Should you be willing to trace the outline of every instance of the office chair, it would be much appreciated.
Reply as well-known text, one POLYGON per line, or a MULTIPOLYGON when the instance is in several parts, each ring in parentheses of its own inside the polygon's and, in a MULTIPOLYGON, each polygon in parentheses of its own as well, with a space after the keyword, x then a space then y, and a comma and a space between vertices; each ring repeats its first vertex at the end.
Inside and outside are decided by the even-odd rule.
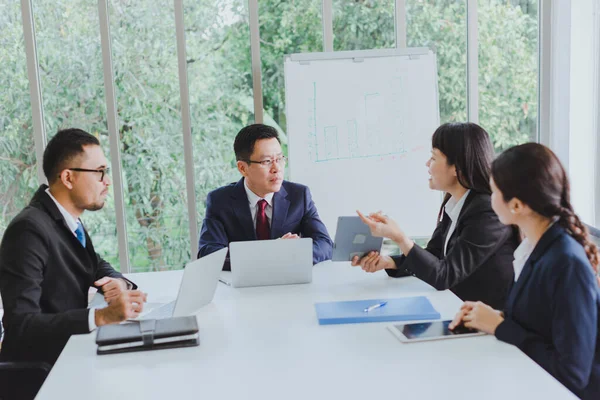
POLYGON ((587 224, 584 224, 588 230, 590 237, 590 238, 596 245, 600 246, 600 229, 599 229, 587 224))
POLYGON ((50 371, 51 366, 44 362, 0 362, 0 400, 19 400, 34 399, 50 371))
MULTIPOLYGON (((34 399, 46 378, 51 368, 50 365, 44 362, 0 362, 0 400, 19 400, 34 399)), ((3 329, 1 321, 0 324, 0 345, 2 339, 3 329)))

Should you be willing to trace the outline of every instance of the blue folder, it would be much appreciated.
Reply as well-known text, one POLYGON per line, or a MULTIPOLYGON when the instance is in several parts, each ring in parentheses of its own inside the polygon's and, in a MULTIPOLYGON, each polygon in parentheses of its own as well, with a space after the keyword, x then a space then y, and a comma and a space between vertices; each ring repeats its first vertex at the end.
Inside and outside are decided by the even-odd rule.
POLYGON ((440 319, 440 315, 434 308, 428 299, 422 295, 417 297, 412 297, 389 299, 375 299, 352 301, 317 303, 315 305, 318 320, 320 325, 342 324, 372 322, 406 321, 409 320, 433 320, 440 319), (368 307, 381 302, 388 302, 385 306, 377 308, 368 312, 363 311, 368 307))

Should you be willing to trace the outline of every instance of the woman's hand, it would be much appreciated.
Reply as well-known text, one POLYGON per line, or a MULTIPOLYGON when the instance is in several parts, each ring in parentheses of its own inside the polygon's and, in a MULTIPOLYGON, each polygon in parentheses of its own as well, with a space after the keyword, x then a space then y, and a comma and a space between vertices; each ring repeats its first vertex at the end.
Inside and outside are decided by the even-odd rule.
POLYGON ((366 255, 361 258, 354 256, 351 262, 352 266, 360 266, 366 272, 372 273, 384 269, 396 269, 396 265, 392 258, 388 256, 381 256, 377 251, 372 251, 366 255))
POLYGON ((404 235, 395 221, 379 212, 371 214, 368 216, 364 216, 361 212, 357 210, 357 213, 363 222, 368 226, 370 230, 372 235, 376 237, 386 237, 395 240, 396 237, 404 235))
POLYGON ((403 254, 407 255, 414 246, 414 242, 406 236, 395 221, 379 212, 371 214, 368 216, 364 216, 361 212, 357 210, 357 213, 361 219, 369 228, 373 236, 378 237, 386 237, 391 239, 398 244, 403 254))
POLYGON ((453 329, 457 326, 462 323, 465 327, 478 330, 490 334, 495 334, 496 329, 504 319, 501 312, 481 302, 474 302, 466 301, 449 326, 449 329, 453 329))

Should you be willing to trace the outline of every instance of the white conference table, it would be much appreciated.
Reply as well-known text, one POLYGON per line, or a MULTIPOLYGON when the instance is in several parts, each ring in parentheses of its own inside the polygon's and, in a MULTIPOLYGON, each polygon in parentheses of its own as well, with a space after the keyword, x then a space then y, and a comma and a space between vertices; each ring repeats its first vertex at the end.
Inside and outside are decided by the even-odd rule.
MULTIPOLYGON (((319 326, 314 309, 314 302, 426 295, 444 319, 451 319, 462 302, 449 291, 439 292, 415 278, 388 279, 384 271, 368 274, 345 263, 326 262, 315 266, 312 284, 235 289, 219 283, 214 301, 197 312, 201 342, 199 347, 96 356, 95 333, 72 336, 38 395, 38 399, 181 399, 194 398, 217 399, 363 399, 370 398, 435 399, 575 399, 569 391, 516 348, 488 336, 407 344, 400 343, 385 327, 390 323, 377 323, 319 326)), ((130 274, 130 278, 149 294, 149 301, 174 299, 183 271, 157 273, 130 274)))

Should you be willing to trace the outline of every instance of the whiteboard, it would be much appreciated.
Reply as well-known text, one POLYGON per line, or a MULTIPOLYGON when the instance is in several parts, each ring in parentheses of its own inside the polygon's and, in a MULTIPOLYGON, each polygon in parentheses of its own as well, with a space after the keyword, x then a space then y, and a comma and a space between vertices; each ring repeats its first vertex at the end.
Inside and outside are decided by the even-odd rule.
POLYGON ((433 232, 442 197, 440 192, 429 189, 426 163, 430 156, 432 134, 439 125, 436 57, 429 49, 415 48, 344 52, 299 54, 286 57, 284 70, 290 180, 306 185, 310 188, 320 216, 333 238, 338 216, 355 215, 357 209, 364 213, 382 211, 397 221, 404 232, 412 237, 429 237, 433 232))

